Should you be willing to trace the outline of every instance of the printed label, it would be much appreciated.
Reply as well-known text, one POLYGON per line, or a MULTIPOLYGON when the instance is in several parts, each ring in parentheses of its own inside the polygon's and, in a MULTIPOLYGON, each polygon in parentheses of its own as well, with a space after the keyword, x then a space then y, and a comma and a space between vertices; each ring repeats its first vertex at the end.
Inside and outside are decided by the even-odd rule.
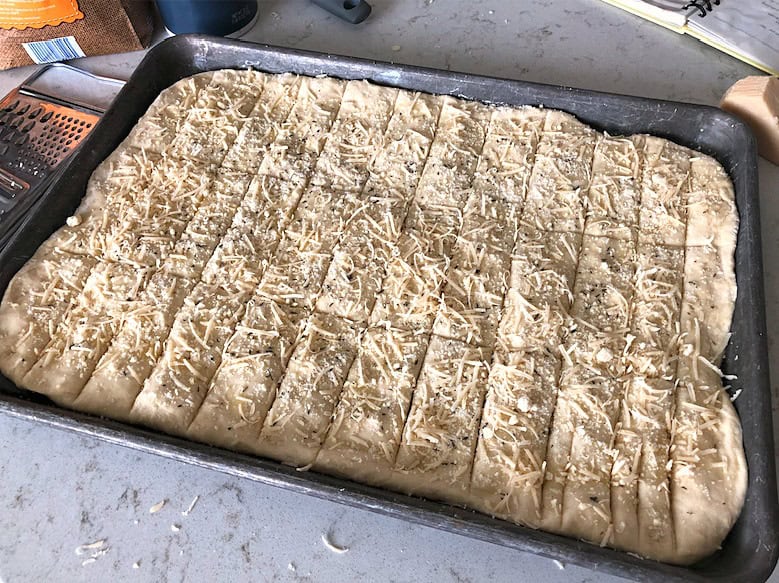
POLYGON ((73 36, 69 36, 42 41, 22 43, 22 46, 31 58, 37 64, 49 63, 77 58, 86 56, 82 49, 73 36))

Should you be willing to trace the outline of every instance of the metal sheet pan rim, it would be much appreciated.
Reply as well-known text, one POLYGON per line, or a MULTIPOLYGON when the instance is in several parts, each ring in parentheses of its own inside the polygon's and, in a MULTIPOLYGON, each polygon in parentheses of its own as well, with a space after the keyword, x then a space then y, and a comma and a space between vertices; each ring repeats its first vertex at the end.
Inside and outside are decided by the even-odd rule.
POLYGON ((472 511, 381 490, 311 472, 302 474, 279 464, 193 443, 106 419, 92 417, 50 405, 0 377, 0 412, 96 437, 103 440, 269 484, 393 516, 417 523, 639 580, 662 578, 669 580, 764 580, 770 574, 779 554, 779 507, 777 503, 763 291, 755 140, 744 124, 717 108, 479 76, 185 34, 165 41, 149 52, 94 131, 8 245, 0 251, 0 291, 41 242, 62 223, 80 199, 74 185, 85 184, 93 169, 119 142, 158 93, 179 78, 205 70, 252 67, 271 72, 289 71, 309 75, 327 74, 342 78, 369 79, 377 83, 498 103, 537 105, 566 110, 598 129, 615 133, 652 133, 698 149, 717 158, 729 172, 734 183, 742 221, 736 253, 739 294, 735 310, 741 324, 726 356, 725 368, 738 369, 749 390, 736 403, 744 423, 751 482, 744 511, 720 552, 691 569, 644 560, 572 539, 512 525, 472 511), (758 526, 763 547, 746 549, 743 537, 758 526))

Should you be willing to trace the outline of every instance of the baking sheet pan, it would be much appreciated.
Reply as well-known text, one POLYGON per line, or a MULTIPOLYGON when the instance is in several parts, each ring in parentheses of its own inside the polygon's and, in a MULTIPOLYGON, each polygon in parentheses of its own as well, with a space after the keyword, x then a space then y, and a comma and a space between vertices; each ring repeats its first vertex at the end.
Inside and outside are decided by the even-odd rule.
POLYGON ((394 493, 311 472, 301 473, 275 462, 249 457, 57 407, 44 397, 19 389, 0 375, 0 412, 93 436, 103 440, 250 479, 575 564, 639 580, 763 581, 771 574, 779 552, 779 506, 776 488, 763 288, 755 142, 745 124, 716 108, 602 93, 334 56, 187 34, 166 40, 148 53, 100 123, 5 248, 0 251, 0 293, 4 292, 13 275, 78 206, 92 171, 118 145, 160 92, 183 77, 220 68, 252 68, 273 73, 286 72, 369 80, 381 84, 501 104, 542 106, 568 111, 599 130, 613 134, 652 133, 714 156, 724 166, 734 183, 741 221, 736 252, 737 298, 731 336, 722 369, 737 377, 732 390, 743 389, 735 404, 741 418, 749 472, 749 486, 743 512, 719 552, 690 568, 678 567, 642 559, 572 539, 516 526, 472 511, 394 493))

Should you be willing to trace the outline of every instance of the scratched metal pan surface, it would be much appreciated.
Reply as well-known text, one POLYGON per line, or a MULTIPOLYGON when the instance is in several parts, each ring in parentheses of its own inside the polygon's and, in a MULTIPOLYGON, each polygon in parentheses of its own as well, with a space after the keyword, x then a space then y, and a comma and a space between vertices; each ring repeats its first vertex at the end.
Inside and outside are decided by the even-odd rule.
POLYGON ((0 254, 0 293, 4 292, 13 275, 78 206, 92 171, 118 145, 160 92, 180 79, 204 71, 226 68, 251 68, 274 73, 286 72, 367 80, 386 85, 509 105, 540 105, 569 112, 596 128, 614 134, 651 133, 712 155, 725 167, 734 183, 741 221, 736 252, 738 294, 730 341, 723 366, 724 372, 738 376, 733 389, 743 389, 735 404, 741 418, 749 471, 749 485, 745 506, 735 526, 718 553, 689 568, 661 564, 556 535, 524 528, 464 509, 394 493, 311 472, 301 473, 277 463, 197 444, 133 426, 66 410, 0 377, 0 412, 84 434, 106 441, 302 493, 552 558, 639 580, 763 581, 771 574, 779 552, 779 506, 777 502, 762 273, 755 142, 743 123, 715 108, 507 80, 272 47, 210 37, 185 35, 166 40, 149 52, 93 133, 0 254))

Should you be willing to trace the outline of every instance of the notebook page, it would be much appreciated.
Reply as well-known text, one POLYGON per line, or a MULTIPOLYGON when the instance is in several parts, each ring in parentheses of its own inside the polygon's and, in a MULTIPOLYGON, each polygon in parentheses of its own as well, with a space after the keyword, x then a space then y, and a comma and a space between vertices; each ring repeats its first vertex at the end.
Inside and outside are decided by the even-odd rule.
POLYGON ((688 27, 691 33, 703 40, 721 48, 767 71, 776 73, 779 69, 779 0, 744 0, 740 2, 724 0, 704 17, 693 15, 688 19, 688 27))
POLYGON ((687 20, 686 13, 683 9, 685 2, 681 0, 602 0, 605 2, 612 5, 637 15, 645 19, 678 32, 682 33, 687 20))
POLYGON ((681 11, 688 2, 684 0, 642 0, 644 3, 649 4, 661 9, 672 11, 681 11))

